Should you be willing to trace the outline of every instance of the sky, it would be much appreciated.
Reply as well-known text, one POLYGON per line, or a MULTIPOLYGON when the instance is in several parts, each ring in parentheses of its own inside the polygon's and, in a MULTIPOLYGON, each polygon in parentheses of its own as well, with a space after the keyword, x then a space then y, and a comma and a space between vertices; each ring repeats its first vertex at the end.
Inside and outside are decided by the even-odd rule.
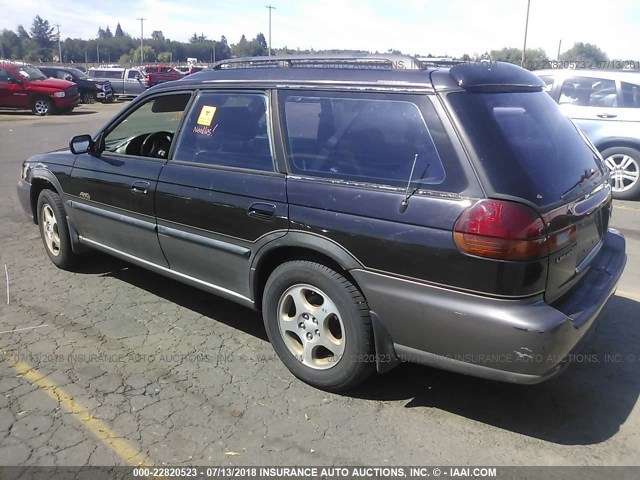
MULTIPOLYGON (((393 48, 409 54, 448 56, 472 55, 506 47, 522 48, 528 0, 236 0, 134 0, 60 0, 45 2, 38 0, 0 0, 0 30, 5 28, 15 30, 21 23, 28 31, 36 14, 54 24, 60 24, 62 38, 95 38, 99 27, 109 27, 113 33, 118 21, 125 32, 140 38, 140 22, 136 19, 143 16, 145 37, 155 30, 161 30, 167 39, 186 41, 196 32, 214 40, 225 34, 230 43, 236 43, 244 33, 249 40, 262 31, 268 41, 268 3, 272 4, 272 46, 306 49, 357 49, 382 52, 393 48)), ((556 58, 560 40, 562 53, 576 42, 592 43, 600 48, 612 59, 640 61, 640 2, 636 0, 611 0, 596 3, 583 0, 531 0, 527 42, 527 48, 543 48, 551 60, 556 58)))

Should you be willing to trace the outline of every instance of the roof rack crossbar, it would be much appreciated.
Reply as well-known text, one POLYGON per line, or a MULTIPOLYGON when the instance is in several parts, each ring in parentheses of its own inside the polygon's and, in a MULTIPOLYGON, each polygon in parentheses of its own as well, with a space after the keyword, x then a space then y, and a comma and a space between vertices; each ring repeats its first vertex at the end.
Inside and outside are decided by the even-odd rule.
POLYGON ((226 59, 215 63, 211 68, 216 70, 236 68, 294 68, 298 67, 307 68, 340 68, 363 69, 402 70, 420 70, 424 68, 419 60, 411 56, 399 55, 364 54, 362 55, 298 55, 247 57, 226 59))

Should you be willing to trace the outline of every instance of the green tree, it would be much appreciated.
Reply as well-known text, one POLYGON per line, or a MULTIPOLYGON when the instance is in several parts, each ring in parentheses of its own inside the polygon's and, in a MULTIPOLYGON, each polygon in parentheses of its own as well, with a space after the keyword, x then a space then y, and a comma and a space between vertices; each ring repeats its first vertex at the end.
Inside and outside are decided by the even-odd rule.
POLYGON ((599 63, 608 60, 606 53, 596 46, 588 43, 576 42, 572 48, 561 54, 559 60, 563 61, 574 62, 580 65, 584 63, 586 68, 597 67, 599 63))
POLYGON ((152 32, 151 37, 153 40, 164 41, 165 41, 165 38, 162 31, 157 30, 152 32))
POLYGON ((166 52, 161 52, 157 55, 157 59, 158 61, 163 63, 167 63, 172 61, 172 52, 164 51, 166 52))
POLYGON ((125 34, 122 29, 120 23, 118 23, 116 29, 115 33, 115 37, 125 37, 125 34))
POLYGON ((19 59, 23 57, 23 49, 20 37, 14 32, 12 30, 4 29, 0 35, 0 57, 8 59, 19 59))
POLYGON ((35 48, 29 53, 32 60, 46 61, 52 59, 52 49, 55 37, 53 33, 54 29, 47 20, 42 19, 38 14, 34 19, 30 32, 35 48))
POLYGON ((113 35, 109 27, 108 25, 104 33, 104 38, 107 39, 113 38, 113 35))
MULTIPOLYGON (((156 54, 153 48, 148 45, 144 45, 144 62, 156 62, 156 54)), ((139 46, 137 49, 133 49, 129 54, 131 58, 134 63, 141 63, 140 52, 139 46)))
MULTIPOLYGON (((504 48, 500 50, 492 50, 490 53, 490 59, 494 61, 503 61, 518 65, 521 65, 522 59, 522 50, 517 48, 504 48)), ((543 49, 538 48, 536 49, 526 49, 525 60, 523 67, 532 70, 543 68, 548 61, 548 57, 543 49)))

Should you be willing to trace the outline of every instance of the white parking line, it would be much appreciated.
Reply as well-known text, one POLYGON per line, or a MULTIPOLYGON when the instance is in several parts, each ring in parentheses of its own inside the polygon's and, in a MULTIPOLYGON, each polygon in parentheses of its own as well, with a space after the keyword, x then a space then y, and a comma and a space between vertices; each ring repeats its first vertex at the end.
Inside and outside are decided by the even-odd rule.
POLYGON ((35 326, 16 329, 4 331, 0 331, 0 334, 11 333, 17 332, 20 331, 30 330, 40 328, 49 326, 46 324, 43 325, 35 326))

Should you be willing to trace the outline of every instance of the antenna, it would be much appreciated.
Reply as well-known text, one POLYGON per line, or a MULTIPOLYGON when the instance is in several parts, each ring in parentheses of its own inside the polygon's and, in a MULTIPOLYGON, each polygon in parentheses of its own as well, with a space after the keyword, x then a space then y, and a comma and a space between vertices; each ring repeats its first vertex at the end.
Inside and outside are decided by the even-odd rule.
POLYGON ((399 209, 399 213, 404 213, 408 207, 409 191, 415 168, 416 163, 418 158, 418 154, 416 152, 413 162, 409 178, 405 192, 405 196, 401 204, 399 209))

